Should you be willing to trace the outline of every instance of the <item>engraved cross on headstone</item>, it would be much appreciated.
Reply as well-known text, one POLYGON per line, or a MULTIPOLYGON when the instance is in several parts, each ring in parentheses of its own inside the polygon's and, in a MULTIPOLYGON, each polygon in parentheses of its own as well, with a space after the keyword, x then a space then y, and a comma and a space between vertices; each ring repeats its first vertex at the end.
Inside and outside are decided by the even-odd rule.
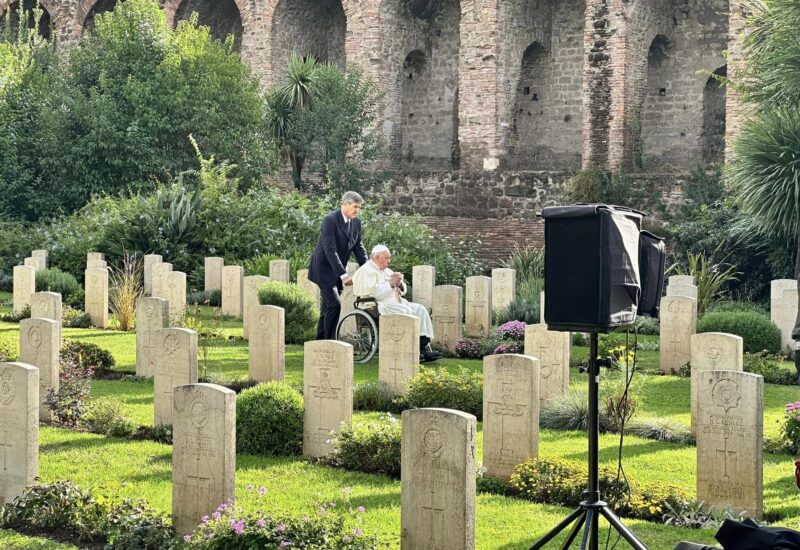
POLYGON ((436 491, 437 484, 435 482, 431 484, 429 504, 421 507, 427 514, 429 521, 429 534, 430 532, 429 549, 434 550, 440 548, 441 542, 441 537, 444 532, 444 515, 445 507, 441 500, 441 494, 436 491))
POLYGON ((727 450, 728 439, 724 439, 724 449, 716 449, 716 457, 718 461, 722 460, 723 464, 723 479, 726 481, 730 481, 730 474, 735 473, 737 465, 738 455, 738 451, 731 451, 727 450), (732 462, 731 470, 728 469, 728 459, 730 458, 732 462))
POLYGON ((550 355, 550 346, 545 343, 541 343, 539 346, 539 357, 541 366, 540 375, 542 379, 549 379, 553 372, 555 366, 560 366, 558 365, 553 365, 550 355))
POLYGON ((8 432, 4 430, 2 440, 0 440, 0 446, 3 451, 3 471, 7 471, 7 453, 8 449, 12 448, 14 446, 8 442, 8 432))
POLYGON ((516 404, 513 395, 513 383, 502 382, 501 396, 501 402, 489 402, 491 413, 500 416, 501 446, 501 455, 509 451, 505 447, 505 437, 506 433, 505 424, 506 417, 518 417, 522 416, 526 405, 522 405, 516 404))
POLYGON ((193 474, 186 474, 187 485, 192 491, 194 497, 195 509, 198 509, 210 503, 200 501, 203 497, 202 490, 209 491, 211 478, 207 476, 201 475, 202 440, 198 434, 197 439, 197 446, 191 449, 191 453, 195 455, 193 474))
POLYGON ((441 311, 437 312, 436 317, 437 321, 444 324, 453 324, 455 321, 455 317, 452 311, 452 306, 446 303, 444 304, 440 304, 441 311))

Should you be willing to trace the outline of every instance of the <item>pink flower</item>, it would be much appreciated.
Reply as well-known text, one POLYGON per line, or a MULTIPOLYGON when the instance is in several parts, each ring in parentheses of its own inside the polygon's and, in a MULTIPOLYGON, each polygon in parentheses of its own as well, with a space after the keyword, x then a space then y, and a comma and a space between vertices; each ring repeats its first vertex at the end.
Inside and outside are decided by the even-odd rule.
POLYGON ((185 542, 189 542, 191 539, 191 535, 185 535, 183 538, 183 539, 185 542))
POLYGON ((349 542, 351 541, 351 537, 347 536, 345 536, 342 538, 343 542, 349 542))
POLYGON ((259 528, 260 527, 264 527, 266 522, 265 521, 264 519, 260 519, 256 522, 259 528))
POLYGON ((263 495, 267 493, 267 488, 263 486, 261 486, 258 491, 259 491, 260 494, 263 495))
POLYGON ((232 518, 231 523, 231 527, 234 532, 238 535, 241 535, 244 531, 245 520, 234 521, 232 518))
POLYGON ((280 545, 281 548, 285 548, 291 546, 291 542, 287 541, 282 541, 280 545))
POLYGON ((208 515, 204 515, 203 517, 202 515, 201 521, 202 523, 206 523, 209 519, 209 517, 208 515))
POLYGON ((359 506, 357 509, 358 512, 363 514, 364 512, 365 514, 365 507, 363 506, 359 506))
POLYGON ((276 527, 276 530, 280 532, 284 532, 286 529, 286 528, 285 524, 281 523, 276 527))
POLYGON ((221 514, 219 511, 217 511, 213 513, 212 516, 214 520, 218 520, 220 518, 221 514))

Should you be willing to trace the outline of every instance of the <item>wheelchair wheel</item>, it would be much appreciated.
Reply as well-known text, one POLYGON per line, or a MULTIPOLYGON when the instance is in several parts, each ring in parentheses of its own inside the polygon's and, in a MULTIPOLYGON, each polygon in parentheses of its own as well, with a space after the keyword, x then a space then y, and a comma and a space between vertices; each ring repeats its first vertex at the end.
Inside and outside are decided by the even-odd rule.
POLYGON ((337 326, 336 337, 337 340, 351 344, 354 349, 354 362, 359 363, 367 363, 376 353, 378 346, 378 330, 374 320, 369 314, 359 310, 355 310, 342 318, 337 326))

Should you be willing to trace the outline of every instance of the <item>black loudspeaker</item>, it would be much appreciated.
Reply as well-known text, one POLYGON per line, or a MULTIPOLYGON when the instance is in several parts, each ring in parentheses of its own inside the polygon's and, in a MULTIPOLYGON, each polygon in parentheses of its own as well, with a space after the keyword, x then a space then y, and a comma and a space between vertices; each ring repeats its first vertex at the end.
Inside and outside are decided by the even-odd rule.
POLYGON ((643 214, 627 208, 597 204, 545 208, 541 215, 545 222, 545 321, 550 330, 606 333, 617 328, 628 327, 635 323, 641 286, 639 273, 640 227, 643 214))
POLYGON ((640 234, 639 268, 641 289, 637 314, 643 316, 659 317, 661 296, 662 297, 665 274, 666 248, 663 239, 643 230, 640 234))

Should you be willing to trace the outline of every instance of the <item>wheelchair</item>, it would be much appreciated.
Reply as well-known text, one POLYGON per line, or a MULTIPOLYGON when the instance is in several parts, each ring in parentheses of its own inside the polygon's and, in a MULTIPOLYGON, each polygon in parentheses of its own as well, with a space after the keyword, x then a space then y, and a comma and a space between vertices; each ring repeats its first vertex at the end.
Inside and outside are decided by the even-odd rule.
POLYGON ((354 310, 346 315, 339 321, 336 331, 336 340, 353 345, 354 362, 361 364, 369 362, 378 351, 378 326, 379 314, 376 300, 372 297, 360 297, 355 299, 354 310))

